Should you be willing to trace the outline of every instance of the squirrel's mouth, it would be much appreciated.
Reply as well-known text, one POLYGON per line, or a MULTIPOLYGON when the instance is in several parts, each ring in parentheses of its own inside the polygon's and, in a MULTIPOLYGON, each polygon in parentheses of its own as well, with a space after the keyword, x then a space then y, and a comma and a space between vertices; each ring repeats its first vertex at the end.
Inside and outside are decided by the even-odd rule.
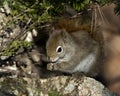
POLYGON ((49 63, 60 63, 64 61, 64 57, 66 56, 63 56, 59 57, 61 56, 54 58, 51 57, 50 60, 51 62, 49 63))
POLYGON ((55 70, 55 67, 54 66, 58 64, 59 60, 59 56, 58 58, 50 58, 50 61, 47 65, 47 69, 50 70, 55 70))
POLYGON ((50 58, 51 63, 57 63, 58 62, 60 58, 58 57, 56 58, 50 58))

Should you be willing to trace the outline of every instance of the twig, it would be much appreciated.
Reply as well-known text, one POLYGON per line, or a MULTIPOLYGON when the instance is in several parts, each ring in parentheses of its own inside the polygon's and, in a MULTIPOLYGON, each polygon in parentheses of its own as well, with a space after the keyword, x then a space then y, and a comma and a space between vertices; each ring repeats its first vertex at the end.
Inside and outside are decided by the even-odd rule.
MULTIPOLYGON (((25 31, 28 26, 30 24, 31 19, 29 19, 25 27, 23 28, 23 30, 20 32, 21 33, 11 40, 9 44, 7 44, 7 47, 4 50, 5 50, 10 47, 11 44, 12 44, 12 42, 24 35, 26 31, 25 31)), ((2 49, 3 50, 3 49, 2 49)), ((4 52, 3 53, 4 53, 4 52)))

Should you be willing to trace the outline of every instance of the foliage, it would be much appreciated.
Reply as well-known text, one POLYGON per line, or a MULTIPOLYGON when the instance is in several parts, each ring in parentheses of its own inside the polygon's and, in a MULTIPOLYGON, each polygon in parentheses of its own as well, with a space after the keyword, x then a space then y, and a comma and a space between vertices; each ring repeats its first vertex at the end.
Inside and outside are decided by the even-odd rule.
POLYGON ((12 12, 11 13, 12 16, 16 16, 17 18, 15 19, 19 19, 21 20, 31 18, 34 20, 32 21, 42 22, 49 20, 51 17, 51 15, 54 16, 62 14, 62 13, 65 9, 65 6, 68 5, 75 9, 76 10, 80 11, 81 10, 85 8, 85 5, 89 4, 90 0, 73 0, 75 1, 71 0, 58 0, 60 1, 56 0, 23 0, 25 1, 21 0, 2 0, 2 2, 0 2, 0 5, 7 3, 6 2, 8 3, 10 7, 12 12))
POLYGON ((59 0, 61 1, 55 0, 51 0, 49 3, 53 6, 51 10, 49 10, 51 14, 55 15, 57 12, 57 14, 63 12, 65 10, 66 6, 69 6, 74 9, 78 11, 83 10, 88 3, 89 5, 90 0, 73 0, 75 1, 71 0, 59 0))
POLYGON ((12 12, 9 14, 13 16, 15 20, 18 19, 16 20, 20 20, 24 21, 23 20, 27 21, 28 19, 32 18, 32 22, 38 23, 37 24, 46 22, 47 21, 51 20, 52 17, 56 16, 60 16, 60 15, 62 16, 65 10, 66 6, 69 6, 74 9, 78 11, 79 11, 83 10, 86 6, 87 5, 91 3, 91 2, 94 3, 104 4, 108 3, 115 2, 119 5, 120 0, 4 0, 0 1, 0 3, 1 7, 3 5, 7 2, 9 6, 10 7, 12 12))
MULTIPOLYGON (((30 31, 37 28, 39 26, 41 26, 45 24, 50 21, 56 17, 59 17, 64 16, 64 15, 66 11, 66 7, 68 6, 73 9, 77 12, 79 12, 85 9, 87 5, 94 4, 94 3, 103 4, 101 5, 107 4, 113 2, 118 5, 115 9, 115 13, 118 14, 120 14, 120 0, 1 0, 0 3, 1 8, 4 8, 6 12, 8 19, 5 25, 2 29, 9 26, 10 27, 12 27, 16 25, 19 25, 22 30, 23 28, 23 31, 30 31), (29 24, 28 21, 29 21, 30 21, 29 24), (27 26, 27 22, 28 24, 27 26)), ((5 53, 14 54, 14 50, 22 46, 25 47, 24 43, 20 41, 19 43, 17 42, 19 41, 13 41, 11 47, 6 49, 5 53), (19 45, 17 45, 18 43, 19 45)), ((19 39, 18 37, 17 39, 19 39)))
MULTIPOLYGON (((47 22, 51 21, 54 17, 58 17, 63 16, 63 15, 65 11, 66 6, 71 6, 69 7, 73 8, 78 11, 83 10, 87 4, 88 4, 90 0, 58 0, 60 1, 56 0, 2 0, 0 3, 1 8, 4 8, 5 14, 7 15, 7 19, 4 25, 0 30, 5 29, 9 27, 9 28, 14 29, 17 25, 20 26, 22 34, 28 31, 32 31, 33 29, 37 29, 38 26, 41 26, 47 22)), ((5 49, 4 55, 14 55, 16 50, 21 47, 27 47, 25 42, 19 41, 19 40, 21 38, 16 38, 15 37, 15 41, 10 42, 11 46, 5 49), (18 41, 16 41, 16 39, 17 39, 18 41)))
MULTIPOLYGON (((32 25, 31 27, 33 28, 37 25, 41 25, 41 23, 44 23, 49 21, 53 18, 57 16, 60 17, 58 16, 63 16, 64 13, 66 9, 66 6, 68 6, 79 12, 80 11, 85 9, 87 5, 91 4, 92 1, 93 5, 95 3, 104 4, 114 2, 119 2, 119 0, 113 0, 115 1, 111 0, 2 0, 1 2, 0 0, 0 5, 3 6, 4 6, 6 2, 7 3, 11 10, 10 16, 11 15, 13 17, 12 21, 17 22, 23 21, 22 22, 23 27, 27 21, 31 18, 32 19, 31 24, 32 22, 31 26, 32 25)), ((117 13, 119 10, 119 8, 117 8, 117 13)))
POLYGON ((22 41, 17 40, 13 41, 11 45, 5 50, 3 54, 9 56, 15 55, 16 52, 14 52, 20 48, 25 48, 23 47, 27 48, 32 47, 33 43, 32 42, 22 41))

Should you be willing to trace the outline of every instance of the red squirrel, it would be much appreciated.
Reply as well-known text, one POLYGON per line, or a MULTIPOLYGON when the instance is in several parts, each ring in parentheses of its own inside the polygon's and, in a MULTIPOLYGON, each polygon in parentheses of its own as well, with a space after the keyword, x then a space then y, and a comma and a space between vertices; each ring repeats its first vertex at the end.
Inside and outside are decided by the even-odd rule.
POLYGON ((90 20, 86 21, 85 19, 67 19, 61 20, 56 23, 55 24, 55 28, 49 38, 47 42, 46 47, 47 56, 50 58, 51 62, 52 70, 58 70, 64 72, 73 73, 78 72, 86 74, 88 76, 94 77, 99 76, 101 77, 105 85, 113 92, 119 95, 120 95, 120 63, 119 65, 120 60, 120 56, 119 51, 120 53, 120 48, 119 41, 120 43, 119 28, 119 16, 116 16, 113 10, 114 10, 115 5, 111 3, 111 5, 102 7, 102 11, 106 19, 108 20, 109 24, 107 23, 101 24, 101 19, 99 15, 98 18, 98 25, 94 33, 91 33, 91 22, 90 20))
POLYGON ((88 33, 84 31, 77 31, 70 34, 65 30, 54 30, 54 31, 50 37, 47 43, 46 48, 47 52, 47 56, 49 57, 51 61, 53 66, 53 70, 58 70, 64 72, 72 73, 79 72, 83 73, 89 76, 95 76, 97 75, 99 71, 99 67, 96 66, 99 66, 98 61, 100 54, 100 48, 98 43, 90 37, 88 33))

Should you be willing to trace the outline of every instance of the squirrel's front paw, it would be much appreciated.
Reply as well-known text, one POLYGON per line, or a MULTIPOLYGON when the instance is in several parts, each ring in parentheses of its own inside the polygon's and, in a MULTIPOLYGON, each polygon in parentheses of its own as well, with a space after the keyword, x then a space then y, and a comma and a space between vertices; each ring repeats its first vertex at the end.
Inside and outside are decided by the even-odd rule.
POLYGON ((48 71, 49 70, 53 70, 54 68, 53 63, 48 63, 47 66, 48 71))

